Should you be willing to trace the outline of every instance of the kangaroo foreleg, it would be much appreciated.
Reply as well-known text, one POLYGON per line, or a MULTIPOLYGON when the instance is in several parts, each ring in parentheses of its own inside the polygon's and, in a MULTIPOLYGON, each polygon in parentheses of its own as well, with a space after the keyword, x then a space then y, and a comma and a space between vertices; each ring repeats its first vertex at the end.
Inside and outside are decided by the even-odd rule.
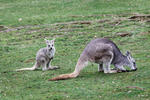
POLYGON ((111 70, 110 65, 112 63, 108 62, 104 62, 103 64, 104 68, 103 66, 104 70, 104 73, 117 73, 117 70, 111 70))
POLYGON ((104 73, 117 73, 117 70, 111 70, 110 66, 114 56, 112 52, 108 52, 110 53, 110 57, 108 56, 104 57, 103 67, 104 69, 104 73))

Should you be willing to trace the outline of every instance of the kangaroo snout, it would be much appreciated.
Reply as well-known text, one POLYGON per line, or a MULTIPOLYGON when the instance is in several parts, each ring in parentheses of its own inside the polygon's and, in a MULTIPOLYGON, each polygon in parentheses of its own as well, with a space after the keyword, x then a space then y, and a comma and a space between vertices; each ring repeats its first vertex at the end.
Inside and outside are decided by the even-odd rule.
POLYGON ((132 71, 136 71, 138 69, 136 68, 134 69, 130 70, 132 71))
POLYGON ((50 48, 51 51, 53 48, 50 48))

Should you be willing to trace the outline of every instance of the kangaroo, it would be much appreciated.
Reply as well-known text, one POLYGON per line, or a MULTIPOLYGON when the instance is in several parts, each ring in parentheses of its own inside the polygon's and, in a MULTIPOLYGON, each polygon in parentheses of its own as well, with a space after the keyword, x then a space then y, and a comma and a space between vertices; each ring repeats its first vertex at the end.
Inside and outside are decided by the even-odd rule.
POLYGON ((99 72, 104 71, 104 73, 116 73, 119 71, 115 70, 112 70, 110 67, 111 63, 112 64, 116 67, 114 68, 122 71, 126 71, 126 69, 122 66, 129 66, 133 72, 137 70, 136 64, 134 58, 132 58, 131 54, 127 51, 126 55, 123 55, 117 46, 114 42, 108 39, 104 38, 98 38, 93 40, 85 47, 85 48, 81 54, 76 65, 74 72, 73 72, 69 74, 64 74, 60 75, 57 77, 50 79, 49 80, 49 81, 62 80, 66 79, 73 78, 77 77, 82 69, 86 66, 87 66, 88 62, 94 62, 98 64, 98 70, 99 72))
POLYGON ((42 70, 44 71, 52 69, 57 69, 58 67, 57 66, 53 66, 53 68, 50 64, 50 63, 53 58, 55 53, 55 49, 54 44, 55 39, 51 40, 47 40, 45 39, 47 46, 48 47, 42 48, 37 52, 36 57, 36 62, 33 67, 29 68, 27 68, 17 69, 16 71, 30 70, 32 70, 30 71, 35 70, 41 66, 42 66, 42 70))

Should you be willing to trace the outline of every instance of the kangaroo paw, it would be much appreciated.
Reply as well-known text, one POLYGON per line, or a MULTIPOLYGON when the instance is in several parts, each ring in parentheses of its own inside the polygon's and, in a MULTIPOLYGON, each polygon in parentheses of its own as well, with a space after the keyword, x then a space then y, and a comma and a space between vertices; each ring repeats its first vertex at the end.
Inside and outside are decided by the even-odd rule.
POLYGON ((130 72, 130 70, 117 70, 118 73, 125 72, 130 72))
POLYGON ((117 73, 117 70, 111 70, 109 71, 104 71, 104 73, 117 73))
POLYGON ((117 73, 117 70, 111 70, 107 73, 117 73))
POLYGON ((47 69, 50 70, 59 69, 61 67, 56 66, 52 66, 47 69))
POLYGON ((98 72, 104 72, 104 70, 98 70, 98 72))

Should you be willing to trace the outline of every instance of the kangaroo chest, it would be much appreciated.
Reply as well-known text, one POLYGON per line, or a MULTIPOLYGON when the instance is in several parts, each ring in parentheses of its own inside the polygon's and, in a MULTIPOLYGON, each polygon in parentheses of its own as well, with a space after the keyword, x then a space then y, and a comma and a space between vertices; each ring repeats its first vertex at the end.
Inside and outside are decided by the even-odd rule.
POLYGON ((53 50, 49 50, 47 53, 48 58, 53 58, 55 54, 55 49, 51 49, 53 50))

